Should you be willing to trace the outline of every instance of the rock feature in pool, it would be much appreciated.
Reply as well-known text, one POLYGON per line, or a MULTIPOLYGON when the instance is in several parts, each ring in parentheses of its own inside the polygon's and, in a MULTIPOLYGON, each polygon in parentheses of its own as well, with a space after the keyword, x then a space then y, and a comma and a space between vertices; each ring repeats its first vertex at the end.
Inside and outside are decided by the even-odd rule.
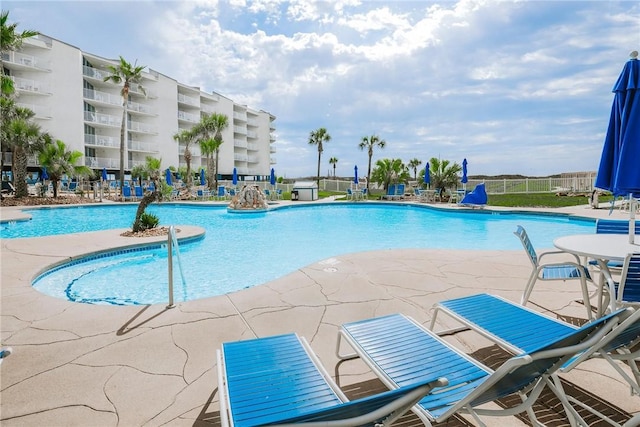
POLYGON ((227 208, 228 212, 255 212, 266 211, 268 207, 268 204, 264 194, 257 185, 245 185, 237 195, 233 197, 227 208))

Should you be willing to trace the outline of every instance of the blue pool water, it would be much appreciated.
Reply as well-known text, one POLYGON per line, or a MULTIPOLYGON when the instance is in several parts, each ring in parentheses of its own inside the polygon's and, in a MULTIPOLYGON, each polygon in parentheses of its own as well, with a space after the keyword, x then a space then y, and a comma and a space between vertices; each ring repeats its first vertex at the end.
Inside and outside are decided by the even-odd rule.
MULTIPOLYGON (((523 249, 513 233, 517 225, 524 225, 537 248, 552 248, 553 239, 561 235, 593 232, 594 222, 560 216, 481 212, 453 212, 399 204, 327 204, 314 206, 305 205, 277 209, 258 214, 233 214, 220 207, 183 205, 153 205, 147 210, 159 216, 163 226, 186 224, 203 227, 207 231, 204 239, 181 245, 180 250, 186 285, 182 284, 176 265, 174 283, 176 302, 223 294, 270 281, 315 262, 341 254, 363 251, 402 248, 423 248, 501 250, 523 249)), ((33 284, 40 292, 74 301, 109 304, 139 304, 162 303, 167 301, 167 248, 156 248, 85 260, 43 275, 33 284)), ((28 237, 47 234, 57 234, 130 227, 137 206, 82 207, 31 210, 32 221, 2 224, 0 234, 2 238, 28 237)))

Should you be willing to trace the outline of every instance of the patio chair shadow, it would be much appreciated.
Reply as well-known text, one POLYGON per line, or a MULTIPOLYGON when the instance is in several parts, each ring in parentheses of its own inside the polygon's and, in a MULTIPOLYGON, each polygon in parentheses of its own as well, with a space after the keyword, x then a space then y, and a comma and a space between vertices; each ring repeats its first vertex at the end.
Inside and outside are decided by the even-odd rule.
POLYGON ((216 411, 207 412, 208 409, 212 402, 214 398, 218 393, 218 388, 216 387, 211 394, 205 403, 202 409, 198 415, 195 422, 193 424, 194 427, 202 427, 217 426, 221 426, 220 410, 216 411))
MULTIPOLYGON (((606 415, 617 422, 622 423, 630 419, 632 415, 584 389, 564 379, 561 379, 563 387, 566 393, 606 415)), ((560 400, 549 390, 545 389, 533 407, 539 421, 550 427, 564 427, 570 425, 560 400)), ((480 361, 492 369, 495 369, 513 356, 496 345, 482 348, 470 354, 473 358, 480 361)), ((591 413, 581 408, 576 408, 581 417, 588 423, 590 427, 611 426, 606 422, 600 419, 591 413)), ((495 401, 504 408, 512 407, 520 403, 516 395, 495 401)), ((519 414, 515 416, 525 424, 532 425, 526 415, 519 414)))

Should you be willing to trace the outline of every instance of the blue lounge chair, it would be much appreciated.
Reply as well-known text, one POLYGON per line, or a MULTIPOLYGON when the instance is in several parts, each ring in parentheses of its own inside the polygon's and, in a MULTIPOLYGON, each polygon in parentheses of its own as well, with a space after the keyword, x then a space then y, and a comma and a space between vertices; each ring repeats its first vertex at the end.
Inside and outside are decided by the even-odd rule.
POLYGON ((545 387, 549 387, 561 400, 566 409, 574 418, 579 419, 579 415, 568 405, 566 396, 553 377, 556 371, 574 356, 595 346, 603 340, 619 322, 623 314, 617 313, 593 322, 527 352, 514 356, 494 371, 471 358, 413 320, 399 314, 364 320, 343 325, 339 332, 336 354, 342 361, 359 356, 388 388, 394 389, 423 378, 442 376, 449 381, 448 386, 438 389, 424 398, 412 409, 426 425, 444 421, 456 413, 468 412, 481 424, 480 415, 509 416, 526 411, 534 425, 539 425, 531 407, 545 387), (523 403, 511 408, 505 409, 478 408, 484 404, 511 395, 518 395, 523 403), (354 353, 341 354, 341 342, 343 338, 353 349, 354 353))
POLYGON ((392 200, 395 197, 396 193, 396 185, 394 184, 390 184, 387 189, 387 193, 383 196, 383 198, 392 200))
POLYGON ((470 192, 465 195, 459 202, 460 205, 472 207, 483 207, 487 205, 488 199, 484 183, 480 183, 470 192))
MULTIPOLYGON (((524 307, 497 296, 485 294, 479 294, 440 302, 435 305, 430 328, 433 332, 438 314, 446 314, 464 326, 438 331, 437 335, 447 335, 464 330, 471 329, 492 341, 513 354, 520 354, 532 351, 551 340, 575 332, 578 327, 524 307)), ((619 324, 620 331, 592 348, 590 352, 584 352, 561 368, 561 372, 567 372, 586 359, 593 357, 600 357, 608 361, 611 365, 629 384, 632 391, 640 395, 640 373, 635 361, 640 355, 640 349, 635 347, 640 340, 640 309, 631 314, 619 324), (619 360, 627 363, 635 379, 631 378, 614 360, 619 360)))
POLYGON ((337 426, 388 426, 434 388, 446 385, 446 381, 442 379, 416 381, 404 388, 349 402, 321 364, 306 341, 294 334, 288 334, 263 338, 227 343, 217 352, 221 425, 226 426, 248 426, 294 424, 337 426))
POLYGON ((134 189, 134 193, 135 199, 142 199, 144 195, 143 188, 140 186, 135 186, 134 189))
MULTIPOLYGON (((618 220, 598 219, 596 222, 596 234, 628 234, 629 228, 629 221, 618 220)), ((611 270, 616 270, 620 272, 623 263, 620 261, 609 261, 606 266, 611 270)), ((599 268, 597 260, 588 260, 589 265, 594 267, 599 268)), ((640 221, 635 224, 635 234, 640 234, 640 221)), ((600 278, 601 283, 605 278, 601 273, 600 278)))
POLYGON ((583 302, 587 311, 587 315, 588 319, 592 319, 593 315, 591 307, 589 293, 587 287, 587 280, 592 281, 591 277, 587 268, 580 263, 580 259, 577 255, 573 255, 575 262, 566 261, 564 260, 553 263, 543 263, 543 258, 552 255, 561 255, 565 257, 572 254, 562 251, 549 251, 538 255, 525 230, 522 226, 518 226, 514 233, 520 240, 526 252, 533 267, 532 271, 524 290, 521 301, 521 305, 526 305, 532 292, 535 283, 539 280, 545 281, 554 280, 579 280, 580 282, 583 295, 583 302))
POLYGON ((127 185, 126 185, 122 187, 122 196, 124 201, 130 200, 134 200, 134 197, 131 192, 131 187, 127 185))
POLYGON ((226 200, 227 198, 227 194, 226 190, 224 186, 218 186, 218 190, 216 196, 217 199, 220 200, 226 200))

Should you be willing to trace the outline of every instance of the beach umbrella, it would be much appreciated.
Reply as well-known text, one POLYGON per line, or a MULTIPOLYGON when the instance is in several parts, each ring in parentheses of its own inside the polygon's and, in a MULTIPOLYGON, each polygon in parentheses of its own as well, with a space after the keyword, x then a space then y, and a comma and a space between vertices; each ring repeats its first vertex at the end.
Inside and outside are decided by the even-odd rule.
POLYGON ((204 169, 200 169, 200 185, 202 186, 206 185, 205 173, 204 169))
POLYGON ((357 186, 358 182, 358 168, 356 164, 354 167, 354 182, 357 186))
POLYGON ((273 168, 271 168, 270 177, 270 184, 273 186, 275 186, 276 182, 275 172, 273 168))
POLYGON ((236 184, 237 186, 238 180, 237 167, 236 169, 234 166, 232 178, 232 182, 235 188, 236 184))
POLYGON ((101 173, 101 177, 102 181, 107 181, 108 177, 107 175, 107 171, 106 168, 103 168, 101 173))
POLYGON ((429 186, 430 182, 430 167, 429 162, 427 162, 425 168, 425 172, 423 182, 429 186))
POLYGON ((640 168, 637 163, 640 158, 640 63, 637 58, 639 52, 633 51, 630 56, 613 88, 614 96, 609 125, 605 139, 596 180, 595 187, 605 189, 612 192, 615 196, 628 194, 630 199, 629 243, 634 243, 635 219, 635 196, 640 195, 640 168))
POLYGON ((468 163, 466 158, 464 158, 462 164, 462 170, 463 176, 462 174, 461 182, 463 185, 463 189, 466 190, 466 183, 468 182, 467 171, 467 165, 468 163))
POLYGON ((170 186, 172 186, 172 178, 171 171, 170 169, 166 169, 165 174, 166 183, 170 186))
POLYGON ((42 181, 49 179, 48 172, 47 174, 47 170, 44 166, 42 169, 41 178, 42 181))

